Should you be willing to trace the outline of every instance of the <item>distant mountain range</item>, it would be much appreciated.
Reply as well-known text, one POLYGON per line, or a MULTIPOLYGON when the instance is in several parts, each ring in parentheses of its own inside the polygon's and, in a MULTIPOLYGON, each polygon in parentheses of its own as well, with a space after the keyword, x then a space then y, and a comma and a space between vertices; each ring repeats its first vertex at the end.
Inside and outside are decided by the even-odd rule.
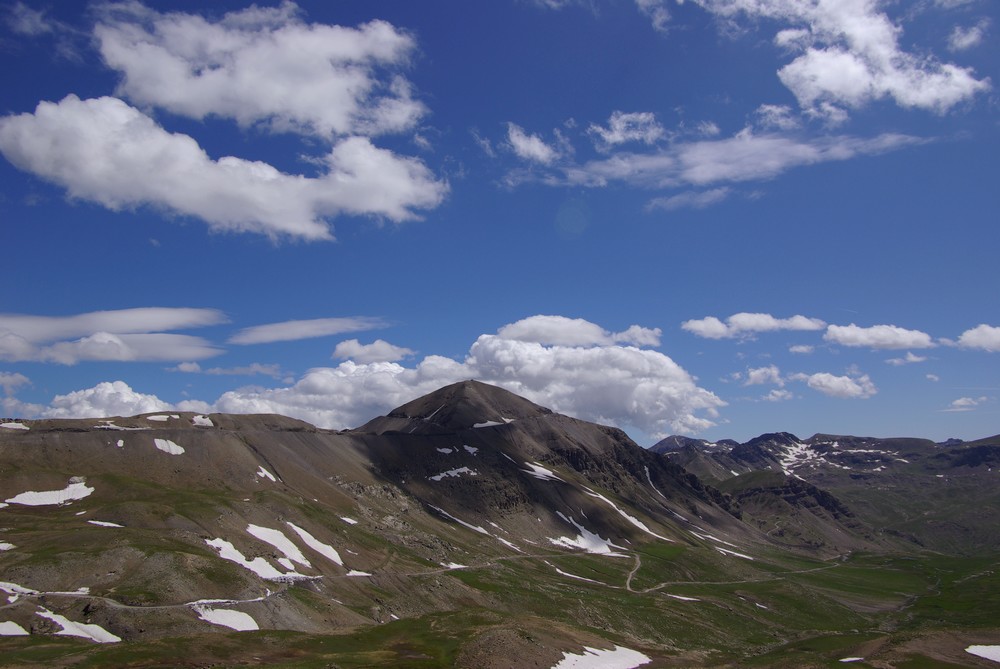
POLYGON ((946 446, 922 440, 767 434, 744 444, 670 437, 647 451, 620 430, 559 415, 499 388, 468 380, 414 400, 354 430, 330 431, 282 416, 169 413, 88 420, 0 421, 0 599, 0 667, 24 666, 553 667, 588 661, 614 666, 835 666, 846 657, 884 667, 908 661, 987 667, 965 645, 999 643, 1000 575, 993 573, 1000 494, 1000 437, 946 446))

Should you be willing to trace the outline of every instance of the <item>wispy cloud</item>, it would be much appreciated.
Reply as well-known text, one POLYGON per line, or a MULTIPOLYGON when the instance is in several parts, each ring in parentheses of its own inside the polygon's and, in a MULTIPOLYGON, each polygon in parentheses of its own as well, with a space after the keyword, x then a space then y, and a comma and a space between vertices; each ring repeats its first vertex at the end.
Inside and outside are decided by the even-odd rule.
POLYGON ((345 317, 287 321, 244 328, 229 339, 229 343, 246 345, 300 340, 382 328, 387 327, 388 323, 381 318, 367 317, 345 317))

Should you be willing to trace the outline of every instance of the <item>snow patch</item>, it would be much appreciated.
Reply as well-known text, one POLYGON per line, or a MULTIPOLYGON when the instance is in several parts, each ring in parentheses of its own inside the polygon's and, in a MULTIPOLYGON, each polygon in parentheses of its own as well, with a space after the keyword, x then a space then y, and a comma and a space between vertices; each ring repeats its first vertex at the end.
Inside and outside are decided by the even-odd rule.
POLYGON ((343 562, 337 550, 331 546, 320 541, 307 531, 286 520, 286 524, 290 526, 310 548, 337 564, 343 567, 343 562))
POLYGON ((966 648, 965 651, 976 656, 997 662, 1000 662, 1000 645, 974 645, 966 648))
POLYGON ((721 553, 731 555, 745 559, 753 561, 754 559, 753 557, 737 552, 717 547, 716 546, 716 550, 721 553))
POLYGON ((669 542, 674 541, 655 533, 641 521, 625 512, 609 499, 598 493, 588 488, 584 487, 585 493, 592 497, 600 499, 615 509, 618 513, 632 524, 644 532, 658 539, 669 542))
POLYGON ((556 512, 562 519, 576 528, 579 533, 575 539, 569 537, 547 538, 552 544, 570 548, 577 548, 590 553, 618 557, 627 557, 623 554, 614 551, 611 549, 620 549, 624 547, 618 546, 590 531, 570 517, 566 516, 560 512, 556 512))
POLYGON ((553 481, 566 482, 551 470, 544 467, 537 463, 527 462, 524 465, 530 469, 520 470, 540 480, 547 481, 553 481))
POLYGON ((0 552, 8 551, 11 550, 16 547, 15 545, 7 542, 0 542, 0 552))
POLYGON ((200 619, 216 625, 223 626, 238 631, 252 631, 260 629, 256 621, 249 615, 243 612, 223 609, 215 609, 201 605, 193 605, 192 607, 198 614, 200 619))
POLYGON ((578 580, 592 583, 602 585, 606 585, 606 584, 596 580, 584 577, 566 572, 554 566, 555 571, 561 575, 578 580))
POLYGON ((27 491, 5 500, 6 503, 30 506, 60 505, 69 503, 75 500, 83 499, 93 493, 95 489, 86 485, 84 479, 80 477, 73 477, 67 487, 61 490, 36 492, 37 491, 27 491))
POLYGON ((346 517, 340 517, 342 521, 351 525, 355 525, 358 524, 358 521, 352 518, 346 517))
POLYGON ((373 574, 367 572, 352 569, 345 575, 351 577, 369 577, 373 574))
POLYGON ((214 423, 212 421, 208 416, 202 415, 196 415, 192 418, 192 422, 195 426, 206 427, 214 427, 214 423))
POLYGON ((169 419, 178 419, 181 417, 175 413, 170 415, 157 415, 147 416, 146 420, 157 422, 165 422, 169 419))
MULTIPOLYGON (((253 536, 271 545, 284 554, 286 558, 307 567, 311 568, 311 564, 296 545, 280 530, 249 524, 246 531, 253 536)), ((293 567, 286 567, 291 570, 293 567)))
POLYGON ((671 594, 667 594, 667 596, 678 600, 685 601, 690 601, 697 602, 702 600, 696 598, 678 595, 671 594))
POLYGON ((28 632, 15 622, 9 621, 0 622, 0 636, 26 636, 30 634, 28 632))
POLYGON ((652 489, 663 498, 666 499, 662 492, 658 490, 651 480, 651 478, 648 466, 644 466, 645 473, 649 484, 652 489))
POLYGON ((121 638, 109 632, 96 624, 79 623, 71 621, 64 617, 43 608, 35 614, 58 624, 62 629, 55 634, 86 638, 98 643, 113 643, 122 642, 121 638))
POLYGON ((123 528, 124 526, 120 524, 115 523, 106 521, 91 520, 86 521, 91 524, 104 527, 119 528, 123 528))
POLYGON ((462 474, 467 474, 471 476, 478 476, 478 472, 467 467, 463 467, 455 469, 449 470, 433 476, 428 477, 429 480, 440 481, 447 477, 458 477, 462 474))
POLYGON ((277 482, 276 477, 271 473, 261 466, 259 468, 255 475, 259 478, 267 478, 273 482, 277 482))
POLYGON ((154 443, 157 449, 172 455, 182 455, 186 450, 170 440, 164 439, 154 439, 154 443))
POLYGON ((480 448, 470 446, 468 445, 463 445, 463 448, 470 454, 474 456, 480 448))
POLYGON ((839 662, 844 663, 850 663, 862 661, 865 659, 861 657, 847 657, 838 660, 839 662))
POLYGON ((476 423, 473 426, 473 428, 481 428, 497 426, 504 425, 505 423, 493 421, 484 421, 486 422, 476 423))
POLYGON ((118 439, 116 445, 119 448, 123 448, 124 446, 124 440, 122 439, 118 439))
POLYGON ((442 566, 446 568, 452 570, 469 568, 467 566, 457 563, 452 562, 450 563, 442 563, 442 566))
POLYGON ((612 649, 607 650, 585 647, 583 654, 575 654, 564 651, 562 660, 551 668, 554 669, 633 669, 649 663, 651 659, 642 653, 624 647, 616 646, 612 649))
POLYGON ((0 428, 14 429, 23 430, 30 430, 29 426, 23 424, 19 422, 6 422, 4 423, 0 423, 0 428))
POLYGON ((118 426, 109 420, 104 420, 99 424, 94 426, 94 429, 100 429, 118 431, 137 431, 148 430, 151 428, 145 427, 126 427, 118 426))
POLYGON ((430 505, 435 510, 442 515, 452 520, 469 529, 488 536, 492 536, 490 533, 480 526, 475 526, 459 519, 440 508, 436 506, 430 505))
POLYGON ((285 574, 279 571, 262 557, 257 557, 252 560, 247 559, 233 544, 220 538, 210 540, 206 540, 206 544, 216 549, 222 559, 234 562, 251 571, 261 578, 269 580, 282 581, 292 581, 310 578, 294 572, 285 574))
POLYGON ((27 588, 11 582, 6 582, 0 581, 0 590, 10 595, 39 595, 41 592, 27 588))
POLYGON ((438 447, 440 448, 436 448, 437 451, 444 454, 450 454, 454 452, 454 449, 450 448, 442 448, 438 447))

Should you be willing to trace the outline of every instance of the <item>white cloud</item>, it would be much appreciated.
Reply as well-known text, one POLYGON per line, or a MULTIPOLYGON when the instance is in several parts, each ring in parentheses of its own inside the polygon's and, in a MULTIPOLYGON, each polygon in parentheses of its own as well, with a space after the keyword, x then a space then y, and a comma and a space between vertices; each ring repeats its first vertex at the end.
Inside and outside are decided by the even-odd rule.
POLYGON ((772 364, 766 367, 748 369, 744 386, 759 385, 769 383, 784 387, 784 381, 777 366, 772 364))
POLYGON ((991 23, 989 19, 982 19, 975 25, 968 28, 963 28, 957 25, 953 30, 948 39, 949 48, 953 51, 962 51, 972 48, 981 44, 985 38, 988 29, 991 23))
POLYGON ((543 344, 570 346, 608 345, 618 343, 632 344, 640 346, 659 346, 662 332, 659 328, 651 329, 633 325, 623 332, 613 333, 605 330, 598 325, 582 319, 573 319, 561 316, 543 315, 536 315, 502 327, 497 334, 500 338, 543 344))
POLYGON ((723 182, 740 182, 770 179, 792 168, 879 154, 925 141, 911 136, 889 133, 866 139, 842 135, 805 139, 770 132, 761 134, 745 129, 730 137, 677 143, 654 153, 640 153, 618 152, 607 158, 590 161, 580 165, 565 165, 558 168, 559 174, 548 175, 547 182, 553 185, 567 185, 602 187, 614 181, 622 181, 634 186, 657 188, 677 187, 684 184, 702 186, 723 182))
POLYGON ((350 339, 337 344, 332 357, 342 359, 350 359, 357 363, 396 362, 416 352, 408 348, 393 345, 381 339, 376 340, 370 344, 362 344, 356 339, 350 339))
POLYGON ((794 394, 788 390, 782 389, 773 389, 766 395, 761 397, 762 400, 772 402, 788 401, 789 400, 794 399, 794 394))
POLYGON ((933 339, 927 334, 921 331, 904 329, 893 325, 879 325, 868 327, 862 327, 852 324, 846 326, 830 325, 824 336, 825 341, 852 347, 868 347, 874 349, 886 349, 929 348, 935 346, 933 339))
POLYGON ((324 218, 343 214, 381 216, 397 222, 417 218, 414 209, 437 207, 447 190, 447 184, 436 180, 424 163, 376 147, 365 137, 350 137, 337 142, 321 161, 325 172, 316 178, 282 173, 269 164, 228 156, 213 161, 191 136, 166 132, 144 113, 113 97, 82 100, 71 94, 58 103, 40 102, 34 112, 0 118, 0 151, 15 166, 66 188, 71 197, 94 201, 114 211, 146 205, 204 220, 214 231, 257 232, 273 238, 285 236, 316 240, 333 238, 324 218))
POLYGON ((412 368, 389 362, 359 364, 350 360, 332 368, 313 368, 292 386, 267 390, 247 389, 227 392, 214 404, 215 410, 240 413, 274 412, 297 417, 323 427, 354 427, 402 403, 452 382, 472 378, 499 385, 553 410, 589 420, 639 428, 652 436, 682 431, 693 432, 710 426, 724 402, 710 392, 697 386, 692 376, 660 352, 613 344, 551 345, 506 338, 499 335, 483 335, 476 339, 463 363, 437 356, 427 356, 412 368))
POLYGON ((828 396, 846 399, 866 399, 877 393, 877 389, 867 375, 854 374, 850 376, 838 376, 826 372, 807 375, 802 373, 789 376, 791 380, 806 382, 809 387, 828 396))
POLYGON ((789 348, 789 352, 796 354, 810 354, 814 352, 814 346, 808 345, 794 345, 789 348))
POLYGON ((827 325, 823 320, 797 315, 782 320, 766 313, 750 313, 742 312, 730 316, 725 323, 713 316, 683 322, 681 328, 703 338, 720 339, 752 336, 756 333, 784 330, 811 331, 822 329, 827 325))
POLYGON ((386 322, 380 318, 362 317, 349 317, 345 318, 329 318, 288 321, 244 328, 228 340, 231 344, 256 344, 299 340, 381 328, 386 327, 386 322))
POLYGON ((779 70, 778 75, 783 84, 790 89, 805 112, 836 120, 844 120, 844 108, 859 108, 877 100, 889 98, 902 107, 915 107, 942 113, 990 88, 989 79, 977 79, 971 69, 940 61, 932 56, 915 54, 902 50, 899 39, 903 29, 878 9, 882 4, 867 0, 844 2, 840 0, 695 0, 701 7, 734 24, 742 15, 752 19, 771 19, 790 28, 781 28, 775 39, 775 43, 797 55, 794 59, 779 70))
POLYGON ((153 106, 200 120, 211 115, 234 119, 244 126, 261 123, 273 129, 326 136, 372 135, 411 129, 426 112, 425 106, 413 98, 410 83, 399 73, 416 47, 414 39, 385 21, 373 21, 355 28, 302 22, 296 5, 290 1, 273 8, 254 7, 229 13, 214 21, 190 13, 160 13, 132 1, 100 5, 100 20, 93 31, 105 64, 123 74, 117 92, 140 105, 153 106))
POLYGON ((984 324, 981 324, 976 327, 962 333, 958 341, 958 345, 965 348, 977 349, 992 352, 1000 352, 1000 327, 997 327, 984 324))
POLYGON ((32 9, 22 2, 16 2, 9 9, 7 13, 7 23, 13 32, 24 35, 35 36, 53 32, 54 28, 51 21, 45 17, 45 11, 32 9))
POLYGON ((899 366, 923 362, 927 360, 927 356, 919 356, 908 351, 904 358, 891 358, 886 360, 886 363, 895 366, 899 366))
POLYGON ((92 388, 72 392, 65 395, 56 396, 49 407, 42 411, 42 416, 48 418, 96 418, 114 416, 130 416, 143 413, 172 410, 174 406, 154 396, 138 393, 123 381, 101 382, 92 388))
POLYGON ((940 381, 940 377, 935 374, 929 373, 924 376, 930 381, 935 382, 936 382, 940 381))
POLYGON ((798 129, 802 124, 798 117, 794 116, 791 108, 785 105, 762 104, 754 113, 756 125, 764 129, 776 129, 785 131, 798 129))
POLYGON ((508 142, 510 147, 519 158, 547 165, 553 163, 558 156, 558 152, 551 146, 546 143, 537 135, 529 135, 519 126, 513 123, 508 123, 508 142))
POLYGON ((204 374, 218 376, 247 376, 262 375, 274 378, 281 378, 285 376, 278 364, 271 364, 251 363, 250 365, 226 368, 218 367, 203 369, 198 362, 183 362, 174 367, 166 369, 169 371, 187 373, 204 374))
POLYGON ((718 203, 724 200, 730 195, 731 191, 728 187, 723 187, 699 192, 690 191, 667 197, 653 199, 646 206, 647 210, 663 209, 669 211, 684 208, 690 208, 701 209, 718 203))
POLYGON ((962 397, 953 401, 948 408, 941 410, 945 412, 966 412, 975 410, 978 406, 990 400, 985 396, 981 396, 977 398, 967 397, 962 397))
POLYGON ((20 373, 0 372, 0 386, 6 395, 10 395, 14 393, 17 388, 24 385, 30 385, 30 381, 27 377, 20 373))
POLYGON ((659 32, 667 32, 668 26, 670 19, 670 14, 667 8, 664 0, 635 0, 637 6, 640 11, 649 18, 654 29, 659 32))
POLYGON ((139 361, 170 361, 203 359, 223 352, 201 338, 187 335, 167 334, 159 331, 201 327, 227 322, 225 315, 214 309, 168 308, 155 307, 92 312, 61 317, 14 314, 0 314, 0 359, 12 361, 42 361, 72 364, 87 360, 139 361))
POLYGON ((637 112, 627 113, 620 111, 614 111, 609 118, 607 128, 594 124, 590 125, 587 132, 597 138, 599 142, 599 147, 610 147, 629 142, 641 142, 647 144, 654 144, 665 136, 665 132, 662 126, 657 122, 654 114, 650 112, 637 112))

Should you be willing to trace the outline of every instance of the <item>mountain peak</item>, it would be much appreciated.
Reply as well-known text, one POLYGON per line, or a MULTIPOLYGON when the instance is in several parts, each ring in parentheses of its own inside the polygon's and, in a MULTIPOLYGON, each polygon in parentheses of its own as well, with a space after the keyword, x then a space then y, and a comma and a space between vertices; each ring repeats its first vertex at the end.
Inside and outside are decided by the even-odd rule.
POLYGON ((519 419, 530 418, 551 414, 551 410, 535 404, 505 389, 474 380, 467 380, 446 386, 394 409, 385 416, 375 419, 358 430, 375 432, 400 431, 419 433, 457 430, 502 425, 519 419))

